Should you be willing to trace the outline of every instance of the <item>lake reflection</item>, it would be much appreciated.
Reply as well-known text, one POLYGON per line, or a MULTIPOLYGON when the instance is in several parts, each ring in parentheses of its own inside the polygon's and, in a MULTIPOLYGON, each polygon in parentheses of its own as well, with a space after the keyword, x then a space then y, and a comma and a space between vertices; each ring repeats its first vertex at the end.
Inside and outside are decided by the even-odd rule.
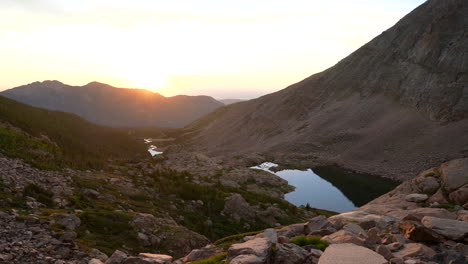
POLYGON ((339 212, 345 212, 350 211, 365 204, 395 188, 399 184, 392 180, 374 175, 353 172, 337 167, 330 166, 326 167, 319 167, 302 171, 300 170, 285 170, 274 172, 270 169, 279 165, 270 162, 266 162, 250 168, 262 170, 275 174, 288 181, 290 185, 295 186, 296 190, 285 195, 286 200, 298 206, 309 203, 311 207, 339 212))
POLYGON ((311 207, 339 212, 346 212, 351 211, 357 207, 337 188, 327 181, 323 179, 312 171, 311 168, 305 171, 297 170, 284 170, 276 172, 275 174, 288 181, 290 185, 296 187, 295 191, 286 194, 284 199, 298 206, 309 203, 311 207))
POLYGON ((347 212, 356 208, 353 202, 346 197, 340 190, 316 174, 310 169, 304 171, 298 170, 285 170, 274 172, 269 169, 278 165, 270 162, 266 162, 262 164, 250 168, 264 170, 277 175, 282 178, 288 181, 288 183, 296 188, 294 191, 286 194, 285 199, 296 206, 305 205, 309 203, 311 207, 316 208, 329 210, 337 212, 347 212))

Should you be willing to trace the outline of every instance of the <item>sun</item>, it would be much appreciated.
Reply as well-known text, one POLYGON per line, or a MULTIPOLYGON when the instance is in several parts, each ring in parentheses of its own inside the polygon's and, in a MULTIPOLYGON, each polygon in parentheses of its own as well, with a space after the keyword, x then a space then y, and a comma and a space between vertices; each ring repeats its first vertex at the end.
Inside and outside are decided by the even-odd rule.
POLYGON ((165 87, 167 85, 167 81, 165 77, 161 75, 147 75, 143 76, 139 76, 138 78, 131 79, 129 80, 133 85, 136 88, 140 88, 152 91, 154 92, 160 89, 165 87))
POLYGON ((152 75, 147 75, 135 76, 131 78, 128 78, 129 83, 135 88, 140 88, 152 91, 154 92, 160 89, 165 87, 167 85, 167 81, 165 77, 161 75, 151 74, 152 75))
POLYGON ((123 77, 131 88, 139 88, 149 90, 154 92, 160 89, 165 88, 168 84, 167 78, 163 75, 157 73, 148 68, 142 69, 134 68, 136 69, 128 69, 124 71, 123 77))

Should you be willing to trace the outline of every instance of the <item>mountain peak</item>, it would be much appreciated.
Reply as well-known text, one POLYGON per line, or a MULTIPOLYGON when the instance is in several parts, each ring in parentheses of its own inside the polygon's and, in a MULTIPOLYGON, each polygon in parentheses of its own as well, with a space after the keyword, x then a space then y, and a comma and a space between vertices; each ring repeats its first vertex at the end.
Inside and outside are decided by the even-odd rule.
POLYGON ((227 106, 192 124, 187 128, 197 131, 191 143, 193 148, 210 155, 225 155, 254 152, 267 153, 280 160, 295 160, 298 156, 313 157, 306 166, 314 166, 330 164, 345 164, 348 169, 402 179, 427 167, 433 166, 446 160, 466 156, 468 141, 466 134, 468 127, 468 65, 467 61, 468 47, 468 0, 431 0, 421 5, 390 28, 327 70, 309 77, 280 91, 247 102, 227 106), (323 164, 317 164, 313 159, 322 160, 323 164))

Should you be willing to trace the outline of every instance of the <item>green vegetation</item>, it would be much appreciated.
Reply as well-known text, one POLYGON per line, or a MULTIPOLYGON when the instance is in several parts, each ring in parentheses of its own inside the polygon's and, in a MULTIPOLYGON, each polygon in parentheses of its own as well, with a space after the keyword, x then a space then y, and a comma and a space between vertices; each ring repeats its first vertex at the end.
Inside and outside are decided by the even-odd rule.
POLYGON ((452 203, 446 203, 444 204, 432 205, 431 208, 441 208, 450 210, 455 208, 456 204, 452 203))
POLYGON ((54 203, 52 199, 53 193, 44 189, 37 185, 33 184, 30 184, 25 187, 23 191, 23 195, 35 198, 37 201, 47 206, 52 207, 54 206, 54 203))
POLYGON ((323 240, 322 241, 320 237, 313 236, 307 237, 303 235, 291 239, 291 243, 293 243, 299 246, 314 245, 315 245, 316 248, 323 251, 324 250, 329 246, 328 242, 323 240))
POLYGON ((191 262, 193 264, 219 264, 223 263, 227 256, 227 254, 217 254, 219 255, 215 255, 209 258, 208 259, 191 262))
POLYGON ((57 147, 22 133, 15 131, 11 128, 0 126, 0 152, 8 156, 20 158, 36 167, 44 169, 56 169, 58 168, 57 164, 61 159, 62 154, 57 147))
POLYGON ((137 235, 130 224, 133 219, 133 217, 127 213, 104 211, 86 211, 79 215, 81 221, 81 225, 76 231, 78 235, 77 241, 79 245, 85 248, 96 248, 109 255, 113 253, 115 249, 120 248, 124 245, 136 250, 140 248, 137 239, 137 235))
POLYGON ((232 235, 225 237, 215 241, 213 244, 214 245, 218 247, 222 248, 225 250, 227 250, 231 245, 242 241, 242 240, 245 236, 249 236, 256 235, 262 232, 263 231, 253 231, 255 232, 250 232, 232 235))
POLYGON ((8 129, 4 126, 0 126, 0 152, 8 156, 22 158, 37 167, 50 169, 67 166, 75 168, 100 168, 110 159, 129 160, 147 156, 146 147, 141 140, 136 140, 122 130, 93 124, 73 114, 56 111, 51 111, 30 106, 0 96, 0 122, 9 123, 23 132, 8 129), (29 147, 33 151, 28 151, 29 147))

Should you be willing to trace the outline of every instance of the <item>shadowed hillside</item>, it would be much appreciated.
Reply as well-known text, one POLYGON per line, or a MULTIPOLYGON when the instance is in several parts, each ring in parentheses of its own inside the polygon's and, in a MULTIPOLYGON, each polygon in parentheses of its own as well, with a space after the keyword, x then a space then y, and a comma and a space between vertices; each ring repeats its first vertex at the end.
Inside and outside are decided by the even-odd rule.
POLYGON ((6 155, 25 159, 38 167, 47 168, 57 168, 65 166, 90 168, 88 167, 99 167, 105 164, 108 159, 134 159, 148 156, 144 143, 131 138, 125 131, 93 124, 73 114, 56 111, 51 111, 29 106, 4 97, 0 96, 0 152, 6 155))
POLYGON ((468 46, 468 2, 461 0, 438 1, 432 0, 425 3, 402 19, 395 25, 326 71, 316 74, 281 91, 253 100, 224 107, 189 125, 187 129, 193 132, 191 139, 194 147, 212 155, 240 153, 263 152, 289 163, 304 162, 303 156, 315 158, 311 165, 335 163, 359 171, 390 176, 399 179, 406 179, 412 174, 446 160, 468 155, 468 66, 467 62, 468 46))
POLYGON ((38 107, 74 113, 92 122, 99 124, 113 126, 150 126, 173 127, 182 127, 202 116, 224 105, 209 96, 189 96, 181 95, 170 97, 165 97, 157 93, 142 89, 136 89, 116 88, 106 84, 95 82, 82 86, 70 86, 57 81, 45 81, 30 84, 11 89, 0 93, 2 95, 15 100, 38 107))

